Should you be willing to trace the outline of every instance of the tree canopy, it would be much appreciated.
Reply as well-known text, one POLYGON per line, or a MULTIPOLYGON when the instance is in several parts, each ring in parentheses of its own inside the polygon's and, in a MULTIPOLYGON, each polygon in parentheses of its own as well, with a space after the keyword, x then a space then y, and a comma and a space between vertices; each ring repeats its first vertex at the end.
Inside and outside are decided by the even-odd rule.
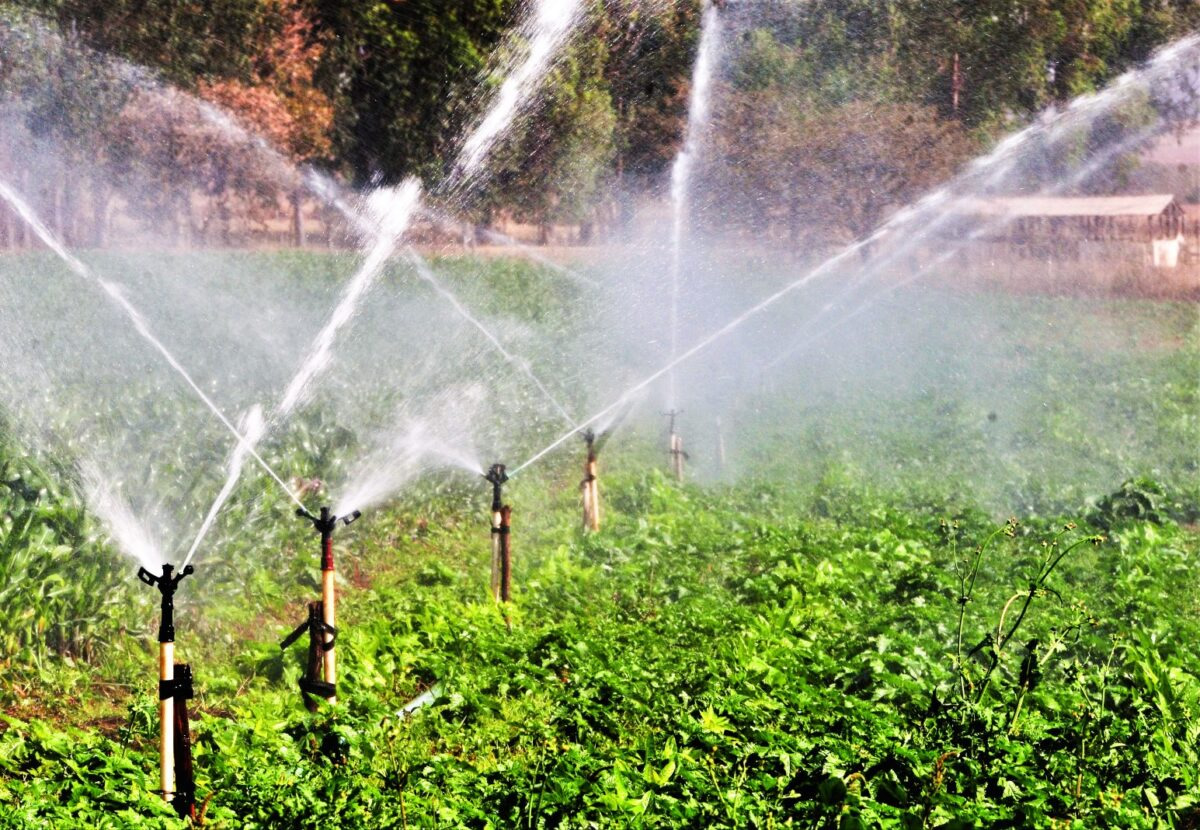
MULTIPOLYGON (((720 74, 717 110, 705 173, 710 188, 755 193, 746 221, 760 228, 782 216, 807 225, 815 213, 850 234, 861 234, 889 205, 947 175, 975 149, 1051 104, 1099 87, 1167 41, 1200 27, 1200 6, 1190 0, 815 0, 727 0, 721 13, 731 36, 720 74), (873 194, 851 206, 839 189, 873 194), (825 203, 804 196, 820 187, 825 203)), ((479 110, 523 9, 516 0, 209 0, 23 0, 17 3, 51 19, 69 37, 150 68, 168 81, 231 110, 295 161, 317 165, 356 183, 393 182, 414 174, 434 183, 444 176, 467 125, 479 110)), ((552 72, 532 116, 497 149, 486 191, 475 196, 480 216, 507 209, 538 223, 590 221, 614 213, 613 196, 660 191, 681 138, 700 13, 700 1, 589 0, 587 19, 552 72)))

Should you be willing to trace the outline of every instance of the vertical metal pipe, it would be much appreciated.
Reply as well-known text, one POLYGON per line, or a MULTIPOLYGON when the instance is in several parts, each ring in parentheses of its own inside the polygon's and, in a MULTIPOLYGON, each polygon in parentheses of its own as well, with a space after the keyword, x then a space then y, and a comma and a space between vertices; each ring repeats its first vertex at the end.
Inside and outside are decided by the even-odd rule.
POLYGON ((594 532, 600 530, 600 506, 598 486, 597 443, 597 437, 593 431, 589 429, 582 434, 587 448, 585 462, 584 475, 581 485, 581 492, 583 512, 583 526, 585 530, 594 532))
POLYGON ((671 469, 677 481, 682 481, 684 474, 684 461, 686 454, 683 449, 683 442, 676 429, 677 416, 681 413, 675 409, 665 413, 669 418, 669 454, 671 469))
POLYGON ((594 532, 600 530, 601 524, 601 508, 598 487, 598 464, 596 456, 591 453, 586 466, 587 486, 589 494, 589 529, 594 532))

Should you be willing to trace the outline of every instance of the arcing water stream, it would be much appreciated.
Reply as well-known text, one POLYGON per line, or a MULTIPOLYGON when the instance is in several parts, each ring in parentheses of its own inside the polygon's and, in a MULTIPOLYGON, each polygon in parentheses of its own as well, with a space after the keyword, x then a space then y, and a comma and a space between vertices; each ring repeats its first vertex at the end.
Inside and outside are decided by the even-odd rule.
MULTIPOLYGON (((721 20, 718 7, 712 0, 705 0, 699 45, 692 75, 683 145, 676 156, 670 172, 670 197, 672 216, 671 244, 669 329, 670 335, 670 356, 672 360, 678 355, 680 326, 679 314, 683 265, 682 260, 688 223, 690 182, 696 160, 701 148, 703 135, 710 118, 712 87, 721 45, 721 20)), ((674 372, 669 374, 668 409, 677 410, 677 392, 674 372)))
POLYGON ((509 352, 494 333, 487 328, 480 320, 470 313, 455 296, 446 289, 426 261, 414 249, 410 248, 406 252, 407 257, 420 277, 424 280, 455 309, 458 314, 481 333, 505 360, 528 378, 541 394, 570 426, 574 427, 578 426, 565 408, 537 376, 528 362, 509 352))
POLYGON ((510 127, 529 98, 538 88, 553 64, 555 57, 582 14, 582 0, 535 0, 531 13, 521 28, 521 36, 528 44, 526 55, 516 70, 508 73, 494 101, 480 122, 469 132, 450 175, 440 189, 444 192, 454 192, 470 186, 481 171, 491 149, 510 127))
POLYGON ((413 178, 395 188, 379 188, 367 195, 367 208, 375 229, 364 259, 348 283, 339 301, 325 324, 317 335, 306 358, 290 382, 272 416, 272 421, 283 421, 303 402, 313 382, 329 365, 337 335, 354 317, 361 302, 394 252, 419 205, 420 183, 413 178))
MULTIPOLYGON (((1049 111, 1041 120, 1001 142, 989 153, 974 161, 965 172, 952 181, 898 212, 870 235, 856 242, 750 307, 621 393, 616 400, 579 423, 584 428, 620 407, 633 395, 646 388, 681 364, 705 350, 797 290, 823 276, 873 244, 892 235, 902 238, 927 237, 936 220, 954 199, 990 192, 1020 163, 1025 152, 1038 141, 1058 141, 1133 97, 1156 91, 1171 96, 1173 82, 1194 75, 1200 62, 1200 36, 1188 36, 1160 50, 1144 67, 1126 73, 1100 92, 1079 97, 1061 112, 1049 111)), ((571 438, 573 430, 562 435, 508 472, 511 477, 539 460, 571 438)))
MULTIPOLYGON (((781 350, 762 367, 762 373, 767 373, 822 339, 835 329, 858 316, 886 296, 907 285, 914 283, 939 266, 947 262, 971 242, 999 232, 1016 220, 1016 216, 1002 215, 981 222, 969 232, 945 240, 940 252, 932 259, 903 277, 895 279, 859 300, 857 304, 836 319, 815 331, 811 331, 781 350)), ((898 260, 915 252, 925 237, 937 233, 939 229, 959 218, 953 209, 945 211, 920 233, 903 239, 900 245, 888 251, 887 255, 871 262, 814 315, 804 322, 810 326, 837 308, 840 303, 877 277, 898 260)), ((1046 196, 1066 192, 1085 184, 1092 175, 1122 154, 1136 149, 1161 130, 1162 125, 1155 123, 1106 148, 1048 191, 1046 196)), ((953 206, 962 208, 972 197, 954 199, 953 206)))
MULTIPOLYGON (((635 394, 666 374, 671 381, 671 401, 675 402, 674 369, 802 287, 850 262, 852 255, 879 243, 894 246, 887 257, 857 271, 846 292, 852 292, 917 244, 944 228, 952 206, 1005 185, 1037 142, 1057 143, 1124 101, 1172 75, 1184 73, 1195 59, 1196 38, 1185 39, 1160 52, 1147 67, 1121 77, 1107 91, 1077 100, 1061 113, 1053 114, 1007 140, 952 182, 892 217, 874 233, 765 298, 684 351, 680 346, 680 313, 692 172, 711 111, 711 85, 722 47, 721 17, 715 5, 706 5, 689 103, 689 119, 683 144, 671 170, 671 344, 668 364, 630 387, 583 425, 591 424, 623 407, 635 394)), ((333 359, 338 337, 354 320, 380 273, 398 250, 420 200, 420 188, 414 181, 395 188, 381 188, 369 196, 364 214, 355 213, 336 192, 324 196, 359 227, 365 227, 363 259, 265 425, 274 427, 304 405, 333 359)), ((579 3, 536 2, 523 29, 531 41, 522 63, 511 70, 490 110, 464 144, 453 173, 438 190, 447 194, 460 193, 480 176, 490 148, 510 126, 551 65, 555 51, 565 40, 580 13, 579 3)), ((227 477, 187 555, 193 557, 225 501, 233 491, 244 462, 252 456, 282 485, 281 479, 266 466, 254 447, 267 428, 256 436, 232 425, 159 342, 152 337, 142 315, 126 302, 120 286, 92 276, 39 221, 34 231, 77 273, 98 283, 133 322, 135 330, 154 346, 238 440, 227 462, 227 477)), ((575 432, 576 423, 527 362, 509 352, 483 322, 445 288, 418 259, 416 269, 461 318, 483 334, 505 360, 525 375, 575 432)), ((523 469, 566 440, 566 435, 512 471, 523 469)), ((5 185, 0 194, 11 203, 21 197, 5 185)), ((210 112, 205 120, 219 125, 221 119, 210 112)), ((33 212, 16 208, 26 223, 33 212)), ((422 434, 405 426, 406 434, 422 434)), ((812 342, 812 331, 802 342, 812 342)))
MULTIPOLYGON (((303 400, 317 377, 329 364, 338 332, 353 319, 360 304, 395 251, 420 206, 420 184, 413 178, 397 188, 380 188, 366 197, 374 227, 364 242, 369 246, 365 257, 324 327, 318 334, 308 356, 288 386, 270 421, 275 424, 287 418, 303 400)), ((478 174, 492 146, 511 126, 519 112, 551 67, 555 55, 580 17, 580 0, 536 0, 531 14, 521 31, 529 40, 528 52, 518 68, 509 73, 487 114, 466 139, 452 173, 442 189, 448 191, 467 187, 478 174)), ((214 518, 233 490, 242 468, 234 452, 226 481, 208 514, 214 518)), ((457 311, 478 328, 482 326, 443 289, 438 293, 451 299, 457 311)), ((212 521, 205 522, 190 549, 197 550, 212 521)), ((484 330, 506 357, 513 358, 484 330)), ((354 226, 362 228, 361 218, 352 217, 354 226)), ((331 200, 335 207, 343 208, 343 201, 331 200)), ((549 397, 548 391, 535 379, 539 389, 549 397)), ((564 409, 555 402, 560 412, 570 421, 564 409)))
POLYGON ((153 333, 144 317, 125 296, 120 286, 96 274, 81 261, 70 253, 41 220, 26 201, 5 182, 0 181, 0 195, 45 244, 78 276, 101 289, 104 293, 124 314, 137 332, 171 367, 207 408, 236 439, 238 448, 252 457, 296 504, 301 503, 278 475, 257 452, 254 447, 196 382, 180 362, 153 333))

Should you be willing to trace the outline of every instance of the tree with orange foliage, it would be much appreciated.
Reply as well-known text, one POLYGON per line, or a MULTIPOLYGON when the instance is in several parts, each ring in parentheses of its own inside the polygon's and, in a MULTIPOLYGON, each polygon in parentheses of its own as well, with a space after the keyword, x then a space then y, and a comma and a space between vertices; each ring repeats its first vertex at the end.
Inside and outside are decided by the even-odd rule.
MULTIPOLYGON (((231 111, 298 163, 329 159, 332 151, 331 134, 335 111, 330 100, 314 83, 314 72, 324 52, 323 39, 315 34, 310 12, 303 0, 264 0, 264 19, 254 43, 251 77, 247 82, 235 79, 203 80, 196 86, 200 96, 231 111)), ((302 192, 297 186, 289 195, 292 208, 292 233, 294 245, 303 245, 302 192)))

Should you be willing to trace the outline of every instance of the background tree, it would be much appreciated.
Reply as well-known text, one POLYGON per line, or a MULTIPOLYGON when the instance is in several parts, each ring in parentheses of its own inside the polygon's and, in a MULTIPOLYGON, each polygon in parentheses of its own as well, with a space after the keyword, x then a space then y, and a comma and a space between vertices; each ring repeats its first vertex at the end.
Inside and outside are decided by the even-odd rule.
MULTIPOLYGON (((332 162, 334 109, 329 97, 314 85, 315 68, 319 65, 327 39, 316 33, 308 10, 300 0, 266 0, 264 7, 266 13, 254 41, 249 82, 233 79, 201 81, 197 90, 201 96, 229 109, 290 156, 297 163, 332 162)), ((303 193, 298 182, 290 190, 293 244, 304 244, 304 229, 301 212, 303 193)))
MULTIPOLYGON (((732 206, 742 230, 794 234, 810 213, 822 238, 855 233, 885 205, 930 183, 929 171, 949 176, 972 142, 982 147, 1049 105, 1099 87, 1170 39, 1200 28, 1200 4, 1190 0, 824 0, 727 3, 721 13, 727 34, 709 162, 701 167, 709 194, 732 206), (867 187, 855 206, 805 201, 806 191, 839 169, 829 184, 867 187), (868 136, 872 116, 889 143, 868 136), (914 154, 909 165, 896 160, 901 151, 914 154)), ((19 0, 55 22, 67 43, 127 58, 181 88, 227 107, 297 162, 320 165, 357 183, 397 181, 411 174, 439 182, 502 68, 509 36, 524 7, 518 0, 400 0, 366 3, 343 0, 216 0, 203 4, 158 0, 19 0)), ((697 46, 701 0, 588 0, 586 21, 550 77, 536 110, 497 152, 490 186, 474 206, 481 217, 504 211, 544 226, 561 221, 587 226, 620 213, 627 222, 638 194, 662 197, 670 164, 683 136, 689 80, 697 46)), ((70 67, 55 80, 44 65, 43 90, 21 92, 31 132, 61 141, 97 172, 94 203, 103 207, 105 173, 128 175, 146 187, 147 209, 160 208, 194 236, 207 234, 214 213, 256 215, 278 199, 252 155, 233 148, 203 152, 218 135, 202 124, 185 125, 165 97, 125 107, 116 88, 91 96, 97 79, 66 88, 64 77, 87 78, 86 60, 70 67), (195 216, 183 193, 200 187, 212 210, 195 216), (133 157, 135 147, 169 169, 152 172, 133 157)), ((64 226, 80 228, 79 211, 48 195, 64 226)), ((293 236, 300 242, 299 201, 293 192, 293 236)))
POLYGON ((439 179, 452 159, 462 128, 476 112, 475 87, 491 55, 515 19, 515 0, 413 0, 385 3, 365 3, 342 0, 315 0, 316 31, 327 37, 328 48, 317 75, 336 104, 334 148, 357 182, 395 182, 410 174, 439 179))
POLYGON ((480 204, 486 211, 512 204, 515 217, 539 226, 541 241, 549 242, 550 227, 556 223, 581 224, 584 236, 590 236, 615 150, 616 119, 609 91, 598 68, 603 66, 605 54, 602 40, 588 40, 551 71, 542 103, 500 148, 493 166, 495 172, 480 204))

